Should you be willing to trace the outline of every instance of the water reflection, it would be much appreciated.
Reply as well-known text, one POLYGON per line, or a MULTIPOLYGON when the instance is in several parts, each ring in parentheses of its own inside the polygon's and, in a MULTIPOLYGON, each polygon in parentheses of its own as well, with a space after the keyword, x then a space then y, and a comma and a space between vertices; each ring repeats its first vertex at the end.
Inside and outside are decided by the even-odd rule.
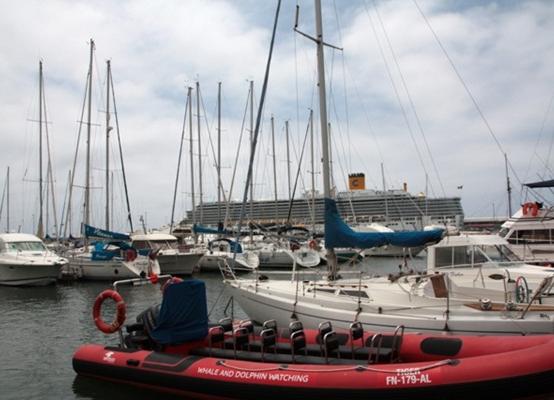
MULTIPOLYGON (((76 399, 104 400, 108 399, 129 400, 150 400, 154 398, 160 398, 160 393, 147 389, 139 388, 129 385, 124 385, 107 381, 101 381, 101 385, 96 379, 81 376, 75 376, 72 385, 72 389, 76 399)), ((163 394, 163 400, 185 399, 184 397, 167 394, 163 394)))

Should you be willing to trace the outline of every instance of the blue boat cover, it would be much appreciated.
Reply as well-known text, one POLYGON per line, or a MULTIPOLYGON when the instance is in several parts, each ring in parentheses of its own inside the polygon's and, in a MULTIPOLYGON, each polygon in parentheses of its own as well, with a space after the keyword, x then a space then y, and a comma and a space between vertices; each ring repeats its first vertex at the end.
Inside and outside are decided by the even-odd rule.
POLYGON ((182 282, 170 284, 166 287, 159 315, 156 322, 156 326, 151 333, 152 338, 157 342, 161 344, 177 344, 202 339, 206 337, 208 333, 208 324, 207 307, 205 285, 203 281, 197 280, 186 280, 182 282))
POLYGON ((90 238, 95 238, 113 240, 130 240, 129 235, 122 233, 113 232, 96 228, 86 224, 83 224, 84 230, 84 236, 90 238))
POLYGON ((444 230, 439 228, 427 231, 378 232, 357 232, 351 229, 342 219, 339 215, 335 200, 329 198, 325 198, 325 248, 339 248, 344 247, 364 249, 388 245, 392 245, 402 247, 416 247, 423 246, 439 242, 443 238, 444 230))

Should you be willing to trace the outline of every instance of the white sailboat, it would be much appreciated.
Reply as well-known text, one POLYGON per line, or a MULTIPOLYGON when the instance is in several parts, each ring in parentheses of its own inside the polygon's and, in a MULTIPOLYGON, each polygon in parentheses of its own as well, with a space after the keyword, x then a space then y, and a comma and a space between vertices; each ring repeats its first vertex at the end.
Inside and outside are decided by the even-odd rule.
MULTIPOLYGON (((109 176, 109 138, 111 130, 109 104, 110 106, 110 98, 115 98, 111 73, 111 65, 108 59, 107 64, 106 135, 106 204, 105 208, 106 216, 106 230, 95 228, 90 225, 91 203, 91 167, 90 163, 92 83, 94 42, 91 38, 89 68, 87 80, 87 133, 85 185, 84 220, 82 231, 85 241, 84 246, 67 250, 65 254, 69 259, 69 267, 66 274, 85 279, 108 280, 143 277, 160 273, 160 268, 154 254, 146 256, 137 253, 130 245, 130 237, 125 234, 110 232, 110 200, 109 191, 110 185, 109 176), (96 243, 90 243, 93 239, 96 243)), ((127 204, 131 231, 133 231, 128 201, 127 204)), ((71 179, 73 182, 74 172, 71 179)))
POLYGON ((361 248, 370 247, 368 243, 386 243, 408 247, 426 243, 425 235, 434 231, 393 233, 360 233, 352 231, 340 218, 335 202, 331 198, 329 164, 329 151, 323 50, 325 45, 322 32, 321 1, 315 0, 315 11, 316 39, 303 34, 317 43, 319 101, 322 142, 323 181, 325 201, 325 240, 330 273, 326 280, 309 281, 297 272, 291 280, 255 279, 241 279, 226 276, 225 283, 244 311, 255 321, 262 322, 270 316, 281 325, 288 325, 290 319, 298 319, 307 326, 315 329, 322 320, 327 320, 337 327, 347 328, 355 321, 360 321, 367 329, 386 330, 402 325, 408 330, 437 332, 503 334, 554 333, 554 307, 538 303, 552 285, 553 277, 546 277, 531 295, 528 303, 496 302, 483 298, 472 302, 446 274, 414 275, 374 278, 362 277, 343 279, 338 276, 334 247, 346 247, 361 248), (384 240, 377 240, 380 235, 384 240), (393 238, 403 238, 397 241, 393 238))

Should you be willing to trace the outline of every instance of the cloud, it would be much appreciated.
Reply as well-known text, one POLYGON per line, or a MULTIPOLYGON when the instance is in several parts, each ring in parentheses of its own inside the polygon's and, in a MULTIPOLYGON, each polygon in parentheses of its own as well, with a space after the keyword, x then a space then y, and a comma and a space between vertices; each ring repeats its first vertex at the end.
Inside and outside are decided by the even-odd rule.
MULTIPOLYGON (((204 201, 217 199, 213 154, 207 132, 215 145, 217 82, 222 82, 223 184, 229 190, 243 119, 248 130, 248 80, 255 80, 255 100, 259 99, 274 14, 274 3, 251 1, 167 1, 159 4, 146 1, 31 1, 14 3, 2 0, 0 17, 4 34, 0 42, 0 131, 3 166, 12 166, 12 223, 32 232, 37 213, 38 139, 37 113, 38 101, 38 60, 43 59, 53 162, 55 167, 57 206, 61 209, 74 154, 88 66, 88 40, 93 37, 96 43, 93 100, 93 133, 94 223, 103 225, 104 182, 105 60, 111 59, 122 142, 135 226, 140 214, 147 214, 150 227, 169 222, 187 91, 199 79, 204 107, 201 111, 204 201)), ((463 184, 463 203, 468 216, 490 211, 482 203, 504 202, 504 158, 463 86, 412 2, 396 1, 375 2, 399 67, 393 58, 373 4, 369 1, 324 3, 325 41, 344 47, 344 52, 326 49, 329 114, 336 146, 333 150, 335 182, 344 190, 347 172, 365 171, 371 187, 381 187, 380 164, 384 163, 389 184, 398 187, 406 180, 414 193, 425 190, 426 174, 436 195, 460 196, 456 187, 463 184), (379 45, 391 70, 388 74, 379 45), (425 134, 427 146, 421 136, 419 124, 425 134)), ((546 126, 536 151, 546 160, 554 119, 546 114, 554 86, 552 21, 554 5, 549 1, 445 3, 440 1, 419 1, 422 8, 522 181, 545 171, 533 154, 543 120, 546 126)), ((310 107, 315 109, 316 149, 320 148, 314 46, 309 40, 293 33, 295 3, 283 3, 267 96, 255 174, 255 192, 257 198, 273 198, 270 115, 275 115, 279 197, 287 193, 284 124, 289 119, 293 160, 304 137, 310 107)), ((177 207, 179 218, 190 205, 190 162, 187 126, 177 207)), ((232 197, 243 197, 249 132, 245 130, 232 197)), ((122 188, 116 187, 114 197, 114 227, 126 229, 122 188)), ((301 4, 299 29, 314 35, 312 4, 301 4)), ((122 186, 115 139, 111 145, 114 186, 122 186)), ((73 208, 73 232, 78 229, 82 190, 76 187, 73 208)), ((82 141, 77 165, 76 184, 83 186, 84 157, 82 141)), ((308 154, 302 167, 303 189, 310 183, 308 154)), ((198 156, 196 137, 193 150, 195 161, 198 156)), ((196 98, 192 112, 196 127, 196 98)))

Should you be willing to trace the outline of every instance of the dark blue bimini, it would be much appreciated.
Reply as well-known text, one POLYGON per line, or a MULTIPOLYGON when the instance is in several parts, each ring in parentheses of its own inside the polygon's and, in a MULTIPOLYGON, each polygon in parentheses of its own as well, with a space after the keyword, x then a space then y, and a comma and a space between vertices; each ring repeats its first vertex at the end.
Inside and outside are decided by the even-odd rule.
POLYGON ((205 285, 203 281, 195 280, 187 280, 182 282, 171 284, 166 287, 159 315, 156 321, 156 326, 151 333, 152 338, 157 342, 161 344, 177 344, 205 338, 208 333, 208 322, 206 296, 205 285))

